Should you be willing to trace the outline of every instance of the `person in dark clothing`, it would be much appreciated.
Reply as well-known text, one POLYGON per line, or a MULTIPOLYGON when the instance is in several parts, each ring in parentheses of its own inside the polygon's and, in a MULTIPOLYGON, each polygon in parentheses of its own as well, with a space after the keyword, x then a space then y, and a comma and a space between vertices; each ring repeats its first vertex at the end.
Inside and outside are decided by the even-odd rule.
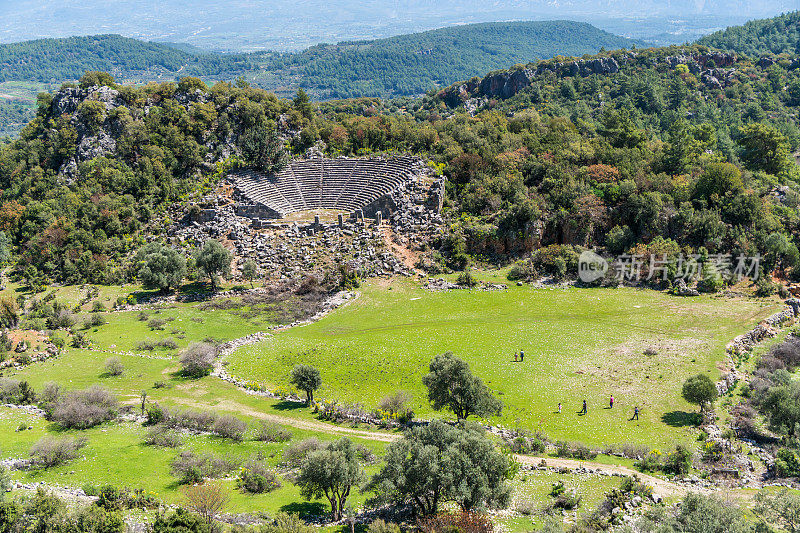
POLYGON ((639 420, 639 409, 638 404, 634 409, 634 414, 631 420, 639 420))
POLYGON ((587 402, 584 398, 583 402, 582 407, 580 414, 583 415, 587 414, 587 402))
POLYGON ((609 404, 610 408, 613 408, 614 404, 614 399, 613 395, 611 395, 609 404))
POLYGON ((520 354, 520 362, 524 362, 524 351, 521 351, 520 354))

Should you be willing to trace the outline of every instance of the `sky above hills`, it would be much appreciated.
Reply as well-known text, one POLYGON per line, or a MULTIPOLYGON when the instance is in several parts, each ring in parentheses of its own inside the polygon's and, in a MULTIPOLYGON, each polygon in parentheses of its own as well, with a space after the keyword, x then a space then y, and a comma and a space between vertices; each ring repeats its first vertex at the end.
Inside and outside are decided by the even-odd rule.
POLYGON ((0 43, 47 37, 115 33, 147 40, 182 42, 213 50, 296 50, 322 42, 383 37, 457 24, 487 21, 565 19, 585 21, 617 34, 663 43, 687 41, 706 33, 755 18, 772 16, 800 8, 800 0, 496 0, 488 2, 479 0, 168 0, 0 0, 0 43))

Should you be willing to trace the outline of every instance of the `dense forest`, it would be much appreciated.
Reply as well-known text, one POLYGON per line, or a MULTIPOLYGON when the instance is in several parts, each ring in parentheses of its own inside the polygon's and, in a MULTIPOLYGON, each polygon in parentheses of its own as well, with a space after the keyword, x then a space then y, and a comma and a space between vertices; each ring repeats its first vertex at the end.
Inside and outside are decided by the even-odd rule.
MULTIPOLYGON (((575 247, 601 246, 612 254, 627 251, 670 253, 761 253, 769 270, 776 267, 797 278, 800 259, 797 248, 800 196, 797 165, 791 155, 800 144, 797 115, 800 104, 800 76, 790 58, 762 68, 744 59, 695 46, 604 53, 574 65, 616 63, 618 70, 602 74, 586 73, 561 57, 529 66, 527 84, 508 98, 481 93, 481 79, 471 80, 423 98, 340 100, 314 105, 301 93, 291 102, 241 81, 234 85, 220 82, 209 88, 196 77, 140 87, 118 86, 106 75, 88 73, 77 86, 40 99, 38 116, 0 153, 1 227, 18 251, 19 267, 50 279, 107 282, 125 277, 125 259, 142 241, 143 232, 161 235, 165 229, 164 205, 187 198, 202 182, 215 179, 246 130, 278 131, 288 151, 299 154, 320 141, 329 155, 364 155, 399 151, 422 155, 448 179, 447 213, 450 231, 424 255, 428 264, 462 268, 471 261, 509 262, 543 246, 536 268, 559 271, 574 258, 575 247), (101 145, 100 152, 77 148, 101 145)), ((495 82, 523 68, 487 75, 495 82)))
MULTIPOLYGON (((346 98, 368 96, 414 95, 504 66, 562 55, 573 56, 596 52, 603 48, 612 49, 630 47, 640 43, 608 33, 588 24, 569 21, 486 23, 446 28, 372 41, 346 42, 335 45, 320 45, 296 54, 286 55, 276 60, 268 67, 273 73, 298 79, 299 86, 320 98, 346 98)), ((275 88, 268 83, 259 85, 269 89, 275 88)))
POLYGON ((733 51, 753 57, 782 53, 795 54, 800 53, 800 11, 795 11, 774 18, 750 21, 743 25, 729 28, 701 38, 697 43, 724 50, 733 51))
POLYGON ((109 71, 126 79, 148 71, 152 76, 165 75, 171 80, 179 73, 185 76, 232 77, 256 67, 250 55, 241 54, 205 54, 191 53, 166 44, 141 41, 116 35, 96 35, 96 36, 44 39, 0 45, 0 81, 22 80, 43 82, 76 80, 87 71, 109 71))

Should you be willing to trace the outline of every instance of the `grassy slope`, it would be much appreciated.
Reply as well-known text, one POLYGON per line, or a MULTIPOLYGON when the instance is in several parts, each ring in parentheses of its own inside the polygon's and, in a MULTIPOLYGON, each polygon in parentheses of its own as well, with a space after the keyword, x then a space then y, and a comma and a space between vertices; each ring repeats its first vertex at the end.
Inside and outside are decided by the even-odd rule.
POLYGON ((288 331, 256 345, 245 347, 230 357, 232 374, 258 380, 273 386, 287 386, 287 375, 294 364, 304 362, 321 368, 324 383, 318 397, 375 406, 382 396, 399 388, 413 392, 418 415, 431 416, 420 380, 432 356, 450 350, 469 361, 473 369, 506 403, 502 424, 543 430, 552 437, 579 440, 596 445, 633 441, 665 446, 691 436, 687 413, 694 409, 680 398, 679 386, 687 376, 705 371, 717 379, 716 363, 723 358, 725 344, 778 307, 753 300, 705 297, 683 299, 656 292, 627 289, 589 289, 543 290, 513 286, 506 292, 459 291, 432 293, 407 282, 398 282, 388 291, 373 285, 364 288, 360 299, 317 323, 288 331), (640 423, 626 422, 636 404, 643 407, 640 423), (589 414, 583 418, 575 415, 584 396, 589 401, 589 414), (525 363, 513 363, 513 353, 521 349, 526 351, 525 363), (603 409, 612 393, 616 400, 614 411, 603 409), (553 412, 559 400, 565 405, 561 417, 553 412), (650 346, 659 352, 654 357, 642 354, 650 346))

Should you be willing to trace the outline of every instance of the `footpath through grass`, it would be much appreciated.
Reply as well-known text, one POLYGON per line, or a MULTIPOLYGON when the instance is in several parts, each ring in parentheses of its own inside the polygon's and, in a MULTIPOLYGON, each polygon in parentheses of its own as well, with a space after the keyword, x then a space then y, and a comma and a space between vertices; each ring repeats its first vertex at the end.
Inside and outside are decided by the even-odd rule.
POLYGON ((316 396, 375 407, 383 396, 398 389, 411 391, 418 416, 433 416, 420 381, 432 356, 450 350, 465 359, 506 404, 500 424, 544 431, 552 438, 578 440, 593 445, 633 442, 665 447, 694 437, 692 407, 680 398, 680 387, 685 378, 702 371, 717 379, 726 343, 781 307, 779 302, 719 296, 681 298, 654 291, 630 289, 537 289, 527 286, 512 286, 506 291, 457 290, 431 293, 412 281, 400 280, 389 285, 370 284, 362 288, 360 298, 316 323, 283 332, 256 345, 244 347, 229 358, 231 374, 276 387, 288 387, 288 376, 295 363, 311 364, 322 370, 323 386, 316 396), (586 416, 576 415, 585 397, 590 410, 586 416), (640 421, 628 422, 636 405, 641 407, 640 421), (514 352, 525 350, 525 362, 513 362, 514 352), (558 402, 563 402, 563 414, 555 413, 558 402), (611 394, 615 399, 614 409, 607 409, 611 394))

